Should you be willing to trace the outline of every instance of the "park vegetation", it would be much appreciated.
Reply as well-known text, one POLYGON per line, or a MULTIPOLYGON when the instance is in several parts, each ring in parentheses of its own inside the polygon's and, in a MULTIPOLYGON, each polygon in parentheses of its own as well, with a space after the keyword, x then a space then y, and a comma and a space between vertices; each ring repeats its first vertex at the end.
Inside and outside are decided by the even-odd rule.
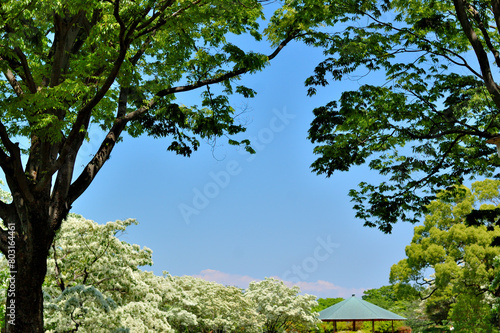
POLYGON ((406 258, 391 267, 390 278, 394 289, 399 291, 420 301, 418 316, 413 315, 413 319, 426 319, 428 324, 447 324, 454 327, 456 332, 497 332, 500 327, 499 317, 500 285, 500 247, 498 243, 500 236, 500 226, 498 222, 500 215, 500 180, 486 180, 473 183, 470 188, 461 186, 456 189, 439 193, 438 198, 430 203, 428 207, 429 212, 422 225, 416 226, 411 244, 406 247, 406 258))
MULTIPOLYGON (((52 244, 48 261, 48 272, 43 287, 45 327, 46 332, 249 332, 331 331, 331 325, 318 322, 316 313, 343 300, 339 298, 318 299, 314 296, 301 294, 297 286, 292 287, 279 280, 268 278, 262 281, 251 282, 247 289, 224 285, 189 276, 156 275, 145 268, 152 265, 152 250, 119 240, 128 227, 138 223, 133 219, 98 224, 75 214, 70 214, 52 244)), ((500 247, 495 244, 500 238, 500 226, 496 225, 500 215, 500 180, 484 180, 465 187, 442 192, 427 206, 429 213, 421 225, 416 226, 413 239, 406 249, 407 257, 392 267, 390 274, 391 285, 365 291, 362 299, 408 318, 405 323, 396 323, 395 328, 411 327, 414 332, 431 332, 452 327, 458 332, 496 332, 498 327, 500 292, 500 247)), ((390 332, 393 326, 388 322, 376 323, 376 331, 390 332)), ((3 278, 9 275, 7 260, 3 257, 0 274, 3 278)), ((9 285, 4 278, 0 293, 4 298, 9 285)), ((337 328, 349 330, 351 323, 339 323, 337 328)), ((372 323, 366 323, 361 328, 369 333, 372 323)), ((1 196, 8 201, 9 193, 1 192, 1 196)))
MULTIPOLYGON (((45 331, 50 332, 256 332, 315 331, 328 332, 334 328, 329 324, 319 323, 316 313, 343 300, 339 298, 318 299, 314 296, 301 294, 297 286, 292 287, 279 280, 268 278, 262 281, 251 282, 247 289, 224 285, 189 276, 156 275, 145 268, 152 265, 152 250, 119 240, 128 227, 138 223, 133 219, 98 224, 75 214, 70 214, 52 244, 47 264, 48 272, 43 286, 45 331)), ((500 247, 496 245, 500 237, 500 226, 496 225, 500 215, 500 180, 485 180, 442 193, 428 207, 429 213, 421 225, 416 226, 413 239, 406 249, 407 257, 392 267, 390 274, 391 285, 365 291, 362 299, 408 318, 405 323, 396 323, 395 329, 413 328, 413 332, 431 332, 452 327, 458 332, 494 332, 498 330, 500 291, 500 247)), ((0 294, 4 298, 9 287, 6 278, 9 274, 7 259, 2 257, 0 275, 3 279, 0 294)), ((378 322, 375 327, 378 332, 390 332, 393 326, 388 322, 378 322)), ((353 323, 338 323, 337 328, 349 330, 353 323)), ((367 332, 371 331, 371 322, 357 327, 367 332)), ((9 194, 2 191, 0 195, 8 202, 9 194)))
MULTIPOLYGON (((496 81, 500 67, 500 0, 345 0, 341 1, 279 0, 266 20, 262 0, 227 1, 179 0, 7 0, 0 5, 0 66, 3 76, 0 82, 0 165, 12 198, 0 201, 0 250, 6 257, 5 328, 6 332, 81 331, 93 323, 118 330, 138 325, 147 330, 177 329, 228 330, 234 320, 224 307, 199 306, 192 298, 199 291, 198 281, 169 276, 157 277, 138 269, 150 261, 150 251, 105 238, 87 239, 91 259, 72 257, 75 252, 64 241, 64 223, 83 238, 93 225, 82 221, 88 230, 81 230, 68 214, 73 204, 90 186, 124 135, 168 138, 167 150, 189 157, 203 141, 228 136, 228 143, 253 152, 250 141, 234 137, 245 131, 228 99, 234 92, 250 98, 257 92, 237 83, 243 74, 261 71, 293 40, 324 50, 325 58, 306 81, 310 97, 334 80, 359 79, 360 88, 342 93, 340 98, 316 109, 309 133, 318 158, 312 165, 314 172, 328 176, 364 164, 386 178, 378 185, 366 180, 350 192, 357 215, 366 225, 390 232, 394 223, 405 221, 425 224, 416 228, 414 240, 407 250, 408 258, 392 268, 391 278, 398 290, 409 284, 419 294, 427 320, 456 322, 456 330, 482 332, 498 327, 499 265, 497 245, 497 209, 495 183, 462 187, 471 178, 495 176, 500 160, 494 145, 500 133, 500 86, 496 81), (105 134, 81 169, 75 164, 93 126, 105 134), (270 51, 260 54, 237 46, 238 37, 265 44, 270 51), (183 92, 198 90, 201 98, 199 105, 179 102, 183 92), (111 273, 97 263, 113 251, 123 251, 124 258, 109 257, 111 273), (362 79, 374 74, 376 78, 363 85, 362 79), (131 319, 144 312, 144 322, 131 319), (128 282, 112 283, 123 276, 128 282), (178 316, 165 319, 164 312, 178 316), (164 283, 172 288, 163 294, 164 283), (210 317, 202 310, 212 308, 210 317), (14 318, 8 308, 14 304, 14 318)), ((264 318, 275 312, 248 305, 266 301, 258 295, 259 286, 270 288, 281 283, 267 280, 245 291, 211 285, 206 288, 242 307, 242 311, 272 331, 293 327, 264 318)), ((124 220, 108 227, 111 234, 130 223, 124 220)), ((251 319, 238 323, 246 327, 256 325, 251 319)))
MULTIPOLYGON (((264 332, 275 333, 294 329, 308 331, 317 325, 317 314, 311 310, 317 304, 315 296, 301 294, 298 287, 285 285, 283 281, 270 278, 260 281, 251 282, 246 290, 237 287, 224 285, 189 276, 173 276, 165 272, 161 277, 143 269, 153 264, 151 249, 130 244, 119 239, 129 226, 138 223, 134 220, 116 221, 100 225, 75 214, 70 214, 57 235, 51 249, 48 262, 48 273, 43 286, 45 327, 45 332, 86 332, 91 333, 108 332, 198 332, 202 333, 217 332, 264 332)), ((2 258, 0 274, 3 278, 9 274, 6 259, 2 258)), ((0 297, 5 298, 8 285, 6 278, 1 285, 0 297)))

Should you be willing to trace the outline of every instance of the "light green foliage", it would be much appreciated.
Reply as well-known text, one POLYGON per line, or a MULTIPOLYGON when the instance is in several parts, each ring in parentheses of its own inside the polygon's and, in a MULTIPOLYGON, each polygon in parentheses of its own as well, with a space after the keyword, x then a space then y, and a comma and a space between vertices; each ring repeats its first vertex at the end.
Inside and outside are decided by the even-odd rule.
POLYGON ((311 295, 299 295, 300 290, 297 286, 287 287, 283 281, 270 278, 266 278, 265 280, 257 282, 251 282, 245 294, 245 296, 257 304, 257 312, 264 317, 264 331, 270 333, 284 332, 291 329, 306 330, 314 327, 318 322, 318 313, 312 312, 312 308, 317 305, 316 297, 311 295))
POLYGON ((333 33, 317 34, 309 43, 325 50, 325 58, 316 68, 314 74, 305 82, 310 86, 309 95, 315 95, 318 86, 327 85, 330 80, 357 80, 361 85, 352 91, 344 91, 340 98, 314 110, 315 118, 311 125, 309 136, 312 142, 318 144, 313 151, 319 156, 312 166, 315 172, 329 176, 339 171, 346 171, 357 165, 365 165, 385 177, 378 185, 368 181, 361 182, 358 189, 350 191, 357 217, 364 220, 366 226, 378 226, 383 232, 390 232, 393 224, 401 220, 417 223, 438 191, 478 176, 491 177, 500 163, 494 145, 487 144, 486 140, 499 134, 500 91, 495 76, 500 67, 498 21, 500 17, 500 8, 495 1, 444 1, 440 0, 384 1, 343 1, 335 7, 345 23, 333 33))
POLYGON ((451 318, 455 331, 460 332, 470 332, 472 328, 475 333, 487 333, 498 332, 498 326, 494 325, 495 319, 495 315, 491 306, 491 300, 485 300, 484 296, 471 293, 464 293, 457 295, 456 303, 451 305, 451 318))
POLYGON ((392 266, 390 277, 391 282, 400 284, 413 283, 417 286, 426 286, 427 288, 421 291, 423 297, 427 298, 427 312, 430 318, 436 321, 450 319, 464 326, 474 327, 480 321, 465 321, 469 318, 489 318, 496 292, 490 290, 490 284, 499 271, 494 265, 495 259, 500 253, 500 247, 492 245, 493 241, 500 236, 500 226, 485 220, 479 221, 472 225, 465 219, 475 214, 496 212, 500 201, 500 181, 491 180, 473 183, 470 189, 462 186, 452 191, 446 191, 438 194, 438 199, 430 203, 428 207, 429 212, 422 225, 416 227, 411 244, 406 247, 407 258, 392 266), (462 311, 468 311, 471 316, 464 316, 462 311))
POLYGON ((371 289, 364 291, 362 299, 373 304, 405 317, 407 316, 407 310, 409 306, 418 296, 418 291, 410 285, 401 285, 397 286, 393 285, 383 286, 377 289, 371 289))
POLYGON ((89 122, 99 124, 103 130, 111 130, 115 120, 120 118, 128 123, 127 130, 134 136, 144 133, 157 137, 171 136, 173 141, 169 149, 188 156, 199 144, 198 139, 244 131, 243 127, 235 123, 235 114, 226 95, 236 92, 250 98, 256 92, 241 85, 233 86, 241 74, 255 72, 264 68, 275 55, 266 55, 244 50, 228 40, 227 35, 245 35, 260 42, 265 36, 273 46, 285 46, 290 39, 301 39, 325 23, 333 23, 334 16, 327 5, 319 1, 298 2, 286 1, 276 10, 265 29, 260 28, 258 21, 264 19, 262 1, 242 0, 236 5, 231 1, 150 1, 44 1, 26 2, 17 0, 3 3, 1 7, 5 42, 0 49, 0 66, 4 71, 19 70, 14 76, 0 80, 0 100, 2 118, 10 135, 42 138, 56 144, 76 130, 86 131, 89 122), (201 105, 175 105, 175 94, 199 88, 203 92, 201 105), (21 69, 14 66, 14 62, 21 53, 27 58, 27 66, 21 69), (207 86, 218 82, 221 86, 223 94, 217 95, 207 86), (84 114, 90 118, 81 124, 84 114))
MULTIPOLYGON (((317 299, 318 305, 313 307, 312 311, 319 312, 327 308, 344 300, 343 298, 328 298, 324 299, 322 298, 317 299)), ((333 323, 329 322, 322 322, 318 323, 318 328, 320 332, 329 332, 333 330, 333 323)), ((342 327, 338 325, 337 327, 338 329, 342 329, 342 327)))
MULTIPOLYGON (((227 1, 218 1, 207 4, 187 1, 176 1, 174 5, 166 1, 122 1, 118 3, 96 1, 76 2, 56 1, 4 4, 3 9, 8 24, 13 31, 8 34, 8 43, 2 47, 2 55, 13 49, 18 50, 28 57, 33 83, 26 78, 20 81, 24 94, 17 95, 11 81, 4 80, 0 92, 3 118, 11 135, 47 137, 54 143, 69 135, 79 114, 97 97, 99 103, 92 108, 91 121, 100 124, 103 129, 110 130, 114 120, 119 97, 128 96, 129 107, 122 114, 144 107, 158 95, 172 95, 165 91, 181 81, 186 85, 196 85, 205 80, 221 80, 231 92, 230 74, 226 81, 220 78, 234 70, 254 71, 262 69, 268 61, 266 56, 245 52, 227 42, 226 34, 249 34, 260 40, 257 19, 262 18, 262 7, 258 2, 245 0, 238 7, 227 1), (64 36, 65 31, 57 31, 57 23, 71 18, 87 28, 75 36, 64 36), (58 51, 58 38, 68 38, 70 43, 74 41, 73 49, 58 51), (68 52, 70 57, 59 63, 60 58, 58 52, 68 52), (37 91, 30 91, 30 85, 40 86, 37 91), (26 121, 30 122, 30 126, 18 126, 26 121), (27 30, 17 28, 27 24, 27 30), (55 24, 50 18, 55 14, 55 24)), ((130 134, 137 135, 144 132, 157 136, 174 135, 180 146, 174 145, 170 148, 186 155, 190 150, 181 142, 188 139, 196 149, 197 140, 164 127, 167 123, 193 132, 204 137, 225 133, 232 134, 242 131, 242 127, 233 124, 233 110, 222 96, 214 96, 208 89, 204 95, 204 107, 182 106, 182 119, 176 119, 166 109, 172 103, 173 95, 156 101, 140 113, 150 110, 149 116, 155 119, 156 124, 149 123, 135 116, 131 119, 130 134), (208 119, 215 121, 210 126, 208 119)), ((7 66, 5 56, 2 63, 5 70, 7 66)))

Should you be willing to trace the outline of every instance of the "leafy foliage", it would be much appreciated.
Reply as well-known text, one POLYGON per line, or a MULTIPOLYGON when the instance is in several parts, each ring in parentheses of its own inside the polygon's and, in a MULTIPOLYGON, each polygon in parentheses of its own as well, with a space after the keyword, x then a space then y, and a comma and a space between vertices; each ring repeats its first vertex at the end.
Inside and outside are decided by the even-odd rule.
MULTIPOLYGON (((399 285, 391 285, 385 286, 375 289, 371 289, 364 291, 363 300, 367 301, 371 303, 407 318, 408 319, 403 322, 394 323, 395 327, 402 330, 407 325, 411 327, 413 332, 414 331, 418 332, 418 327, 427 322, 421 318, 420 307, 420 300, 417 289, 407 284, 401 284, 399 285)), ((386 332, 392 332, 392 323, 386 322, 378 322, 376 326, 377 331, 386 332)))
POLYGON ((490 329, 491 315, 495 298, 499 296, 498 289, 489 287, 499 272, 495 262, 500 254, 500 247, 492 246, 493 240, 500 235, 500 225, 481 225, 467 226, 466 219, 472 210, 492 210, 497 208, 500 203, 500 181, 491 180, 473 183, 470 189, 462 186, 460 191, 451 191, 438 194, 438 199, 430 203, 428 207, 429 213, 426 217, 423 225, 417 226, 411 244, 405 248, 407 257, 391 268, 390 281, 399 284, 413 283, 421 294, 421 298, 426 300, 426 312, 431 319, 437 322, 450 319, 459 327, 483 331, 490 329))
POLYGON ((324 49, 325 60, 318 64, 313 75, 306 82, 310 95, 314 95, 318 86, 326 86, 330 80, 356 80, 362 83, 369 79, 356 90, 343 92, 340 98, 314 110, 315 118, 310 127, 309 138, 317 145, 313 152, 319 156, 311 166, 316 173, 330 176, 335 172, 348 170, 355 166, 364 165, 387 178, 379 184, 360 183, 359 188, 350 191, 357 217, 365 221, 365 225, 372 227, 378 226, 383 232, 391 232, 393 224, 400 220, 416 223, 438 191, 478 176, 492 177, 500 163, 494 147, 488 145, 487 140, 499 135, 500 90, 494 80, 500 64, 497 21, 500 17, 500 8, 496 1, 457 1, 451 2, 430 0, 400 1, 345 1, 335 7, 343 18, 344 26, 336 32, 319 34, 309 40, 310 44, 324 49))

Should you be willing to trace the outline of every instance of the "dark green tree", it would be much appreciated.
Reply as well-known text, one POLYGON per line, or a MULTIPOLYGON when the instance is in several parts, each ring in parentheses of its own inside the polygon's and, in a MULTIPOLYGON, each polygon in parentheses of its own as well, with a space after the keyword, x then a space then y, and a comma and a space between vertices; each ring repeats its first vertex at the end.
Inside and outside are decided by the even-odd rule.
MULTIPOLYGON (((420 306, 421 300, 419 296, 419 291, 413 286, 409 284, 401 284, 397 285, 388 285, 375 289, 371 289, 364 291, 363 300, 371 303, 407 318, 407 319, 404 323, 405 326, 410 326, 413 330, 428 323, 422 316, 420 312, 420 306)), ((378 325, 378 329, 387 332, 392 332, 392 324, 388 322, 380 322, 378 325)))
POLYGON ((320 1, 285 1, 275 5, 276 11, 268 21, 263 21, 263 1, 255 0, 137 0, 6 0, 0 4, 0 68, 4 76, 0 81, 0 165, 12 196, 12 202, 0 201, 0 218, 4 221, 0 231, 0 249, 9 260, 11 275, 7 298, 6 332, 43 332, 43 312, 42 285, 47 270, 46 259, 55 234, 73 204, 90 186, 124 133, 134 136, 144 134, 167 139, 168 150, 188 157, 199 145, 201 140, 229 136, 229 144, 240 144, 252 152, 248 140, 236 141, 232 136, 245 130, 236 120, 227 96, 234 92, 251 98, 256 91, 236 83, 242 74, 262 70, 290 41, 307 38, 321 24, 333 24, 329 8, 320 1), (90 139, 89 130, 93 123, 105 132, 103 142, 93 142, 97 149, 81 170, 75 163, 82 145, 90 139), (269 55, 244 50, 226 37, 237 40, 238 34, 270 45, 269 55), (199 89, 202 99, 201 105, 184 105, 176 102, 181 93, 199 89), (259 22, 266 22, 265 30, 259 27, 259 22))
POLYGON ((393 285, 383 286, 379 288, 375 289, 371 289, 364 291, 364 296, 363 294, 362 299, 385 309, 391 310, 399 299, 397 293, 394 289, 395 289, 393 285))
POLYGON ((316 68, 314 74, 306 82, 309 86, 309 94, 314 95, 318 86, 326 86, 330 80, 356 79, 361 83, 358 90, 343 92, 340 98, 314 110, 315 118, 311 125, 309 137, 317 145, 313 151, 319 156, 312 166, 314 172, 330 176, 335 172, 348 170, 357 165, 364 165, 387 178, 379 184, 364 182, 350 192, 357 217, 364 220, 366 226, 377 227, 388 234, 397 221, 417 222, 426 211, 425 207, 439 191, 477 176, 493 177, 500 162, 494 144, 500 132, 500 88, 497 83, 500 64, 500 1, 389 0, 368 1, 344 1, 335 7, 345 19, 343 28, 334 33, 319 34, 309 40, 310 44, 324 48, 326 57, 316 68))
POLYGON ((343 298, 329 298, 323 299, 325 298, 320 298, 318 300, 317 299, 318 305, 312 308, 313 311, 318 312, 319 312, 327 308, 344 300, 343 298))

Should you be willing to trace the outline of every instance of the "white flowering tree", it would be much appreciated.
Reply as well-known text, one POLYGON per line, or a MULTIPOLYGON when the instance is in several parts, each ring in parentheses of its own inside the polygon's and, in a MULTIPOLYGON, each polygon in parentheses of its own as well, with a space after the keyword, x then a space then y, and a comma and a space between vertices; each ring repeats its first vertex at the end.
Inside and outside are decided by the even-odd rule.
MULTIPOLYGON (((138 223, 133 219, 111 222, 101 225, 75 214, 70 214, 55 239, 47 262, 48 270, 44 285, 44 312, 46 332, 166 332, 173 331, 167 321, 168 314, 164 305, 167 294, 173 295, 175 291, 168 279, 140 270, 138 267, 152 265, 152 250, 121 241, 117 238, 128 226, 138 223)), ((6 260, 2 258, 0 274, 8 272, 6 260)), ((9 286, 5 282, 0 296, 5 297, 5 289, 9 286)))
POLYGON ((139 269, 138 267, 152 265, 152 250, 120 241, 117 237, 129 226, 138 222, 131 219, 106 223, 101 225, 74 214, 70 214, 52 246, 48 262, 48 273, 44 287, 45 301, 45 328, 55 332, 67 331, 78 328, 78 332, 108 332, 112 329, 119 331, 128 328, 134 332, 163 332, 171 330, 166 318, 166 313, 162 311, 163 297, 168 288, 163 278, 139 269))
MULTIPOLYGON (((166 273, 161 277, 139 268, 152 265, 152 250, 122 241, 118 238, 130 225, 138 223, 133 219, 111 222, 101 225, 75 214, 70 214, 55 238, 47 263, 48 271, 43 289, 45 332, 115 332, 145 333, 150 332, 197 332, 201 333, 244 332, 282 332, 286 330, 303 330, 313 327, 317 320, 311 309, 316 303, 314 296, 300 295, 298 287, 289 288, 281 281, 273 279, 252 283, 247 291, 237 287, 224 285, 189 276, 176 277, 166 273)), ((0 275, 8 275, 7 261, 2 257, 0 263, 0 275)), ((0 297, 5 298, 8 285, 6 279, 0 289, 0 297)))
POLYGON ((275 333, 287 331, 304 331, 315 328, 317 323, 319 322, 317 313, 312 313, 312 308, 317 305, 316 296, 308 295, 300 295, 300 290, 299 286, 287 287, 283 281, 271 278, 266 278, 265 280, 257 282, 251 282, 244 296, 256 303, 257 307, 257 312, 263 316, 265 321, 263 326, 264 332, 271 333, 275 333))
POLYGON ((264 323, 264 319, 256 310, 256 304, 250 299, 244 296, 244 290, 233 286, 225 286, 221 284, 189 276, 183 276, 181 277, 172 277, 172 282, 178 289, 182 291, 181 298, 170 300, 172 317, 168 320, 178 331, 201 332, 258 332, 264 323))

